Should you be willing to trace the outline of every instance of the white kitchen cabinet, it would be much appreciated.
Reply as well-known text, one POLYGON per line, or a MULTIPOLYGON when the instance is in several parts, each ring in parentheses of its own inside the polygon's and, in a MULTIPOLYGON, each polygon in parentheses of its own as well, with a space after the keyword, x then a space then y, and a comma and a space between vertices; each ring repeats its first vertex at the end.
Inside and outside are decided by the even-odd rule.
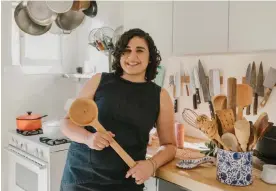
POLYGON ((261 1, 255 2, 251 1, 249 2, 231 1, 229 9, 229 51, 237 52, 242 51, 248 51, 271 50, 276 50, 276 27, 275 23, 276 17, 276 2, 270 1, 261 1))
POLYGON ((206 1, 208 2, 200 1, 182 1, 175 1, 173 5, 173 52, 174 56, 182 56, 186 54, 214 53, 225 52, 227 51, 228 43, 228 1, 206 1))
POLYGON ((172 44, 172 2, 165 2, 161 1, 157 2, 153 1, 149 2, 145 1, 124 1, 124 26, 125 30, 133 28, 140 28, 150 34, 155 42, 158 50, 160 50, 162 58, 171 56, 172 44))

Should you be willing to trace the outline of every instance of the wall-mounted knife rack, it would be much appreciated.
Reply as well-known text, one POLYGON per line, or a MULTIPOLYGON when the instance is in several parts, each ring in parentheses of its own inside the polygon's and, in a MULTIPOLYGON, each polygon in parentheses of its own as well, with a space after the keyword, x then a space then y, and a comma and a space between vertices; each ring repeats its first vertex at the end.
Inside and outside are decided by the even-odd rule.
MULTIPOLYGON (((245 84, 246 82, 246 77, 242 77, 242 83, 245 84)), ((276 84, 273 86, 276 87, 276 84)))
MULTIPOLYGON (((181 76, 181 83, 190 83, 190 76, 181 76)), ((220 84, 223 84, 223 76, 220 76, 220 84)), ((206 75, 207 81, 209 81, 209 77, 207 76, 206 75)))

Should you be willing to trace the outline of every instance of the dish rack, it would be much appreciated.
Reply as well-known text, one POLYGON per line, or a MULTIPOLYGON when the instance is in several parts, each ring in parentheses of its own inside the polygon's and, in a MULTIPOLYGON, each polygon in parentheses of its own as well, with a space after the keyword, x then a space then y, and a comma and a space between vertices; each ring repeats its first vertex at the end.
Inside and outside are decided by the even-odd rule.
POLYGON ((89 34, 88 38, 89 42, 88 44, 95 48, 99 51, 108 56, 109 68, 109 72, 113 71, 112 70, 112 55, 114 51, 115 45, 116 43, 123 31, 123 27, 121 26, 120 26, 114 30, 112 28, 108 27, 104 26, 106 27, 97 28, 93 29, 89 34))

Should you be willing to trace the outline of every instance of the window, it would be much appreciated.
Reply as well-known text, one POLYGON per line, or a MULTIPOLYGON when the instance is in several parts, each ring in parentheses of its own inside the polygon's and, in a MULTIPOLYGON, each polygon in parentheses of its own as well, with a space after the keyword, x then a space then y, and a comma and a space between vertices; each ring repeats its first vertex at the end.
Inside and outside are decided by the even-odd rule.
POLYGON ((11 49, 12 55, 12 65, 19 65, 22 67, 30 68, 31 67, 36 68, 40 67, 40 74, 43 67, 48 70, 44 72, 49 72, 49 69, 54 70, 52 69, 56 67, 60 69, 62 62, 62 37, 59 35, 50 33, 49 31, 42 35, 38 36, 29 35, 21 30, 17 25, 14 18, 14 11, 18 3, 19 2, 12 2, 12 36, 11 40, 12 46, 11 45, 12 51, 11 49))

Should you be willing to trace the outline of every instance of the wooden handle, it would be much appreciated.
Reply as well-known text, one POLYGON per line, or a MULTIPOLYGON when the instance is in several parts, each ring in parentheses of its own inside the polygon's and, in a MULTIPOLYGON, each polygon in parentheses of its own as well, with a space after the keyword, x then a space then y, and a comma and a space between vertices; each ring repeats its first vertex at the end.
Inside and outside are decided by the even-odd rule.
MULTIPOLYGON (((127 165, 131 168, 136 165, 136 163, 125 151, 116 141, 112 138, 111 146, 120 157, 125 161, 127 165)), ((94 120, 91 124, 91 126, 92 126, 98 130, 96 131, 103 132, 107 132, 105 128, 100 124, 98 120, 94 120)))
POLYGON ((188 85, 186 85, 186 88, 187 96, 189 96, 189 92, 188 85))
POLYGON ((264 107, 266 104, 269 98, 272 91, 272 89, 266 88, 265 94, 263 99, 261 103, 260 104, 261 107, 264 107))
POLYGON ((237 120, 242 120, 243 118, 243 107, 238 107, 238 111, 237 120))
POLYGON ((253 115, 257 115, 258 103, 258 95, 256 92, 254 96, 253 110, 253 115))
POLYGON ((230 149, 225 145, 217 133, 217 136, 215 138, 217 142, 218 140, 218 143, 222 145, 224 150, 230 151, 230 149))
POLYGON ((250 115, 251 113, 250 114, 251 106, 252 105, 248 105, 246 108, 246 115, 250 115))
POLYGON ((232 109, 234 114, 235 120, 236 118, 236 90, 237 82, 236 78, 228 78, 227 83, 227 107, 228 109, 232 109))

